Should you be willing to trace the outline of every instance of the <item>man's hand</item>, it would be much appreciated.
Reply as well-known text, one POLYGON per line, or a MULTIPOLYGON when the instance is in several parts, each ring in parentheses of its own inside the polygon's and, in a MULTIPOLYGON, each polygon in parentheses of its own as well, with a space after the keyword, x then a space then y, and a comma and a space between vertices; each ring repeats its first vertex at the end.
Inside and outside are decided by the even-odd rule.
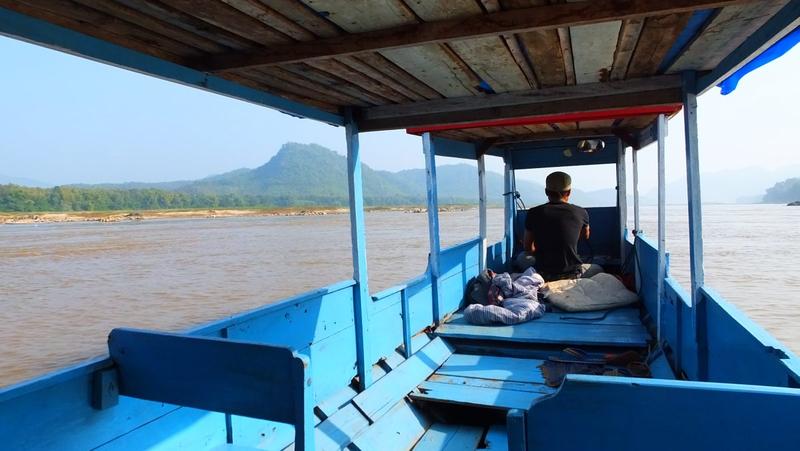
POLYGON ((533 253, 535 252, 535 248, 534 244, 533 233, 529 230, 526 229, 524 235, 523 246, 523 250, 526 251, 533 253))
POLYGON ((589 239, 590 235, 590 227, 587 223, 587 225, 584 225, 581 232, 581 237, 587 240, 589 239))

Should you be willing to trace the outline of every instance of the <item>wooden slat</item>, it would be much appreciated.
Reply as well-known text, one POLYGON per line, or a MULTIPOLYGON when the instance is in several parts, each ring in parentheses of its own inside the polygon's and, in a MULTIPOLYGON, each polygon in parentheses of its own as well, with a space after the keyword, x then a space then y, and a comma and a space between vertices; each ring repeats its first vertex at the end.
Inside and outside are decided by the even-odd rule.
POLYGON ((725 7, 720 12, 703 31, 701 35, 691 43, 687 49, 667 71, 671 73, 687 70, 711 70, 726 56, 739 46, 751 33, 762 25, 775 13, 789 1, 787 0, 765 0, 746 4, 725 7))
POLYGON ((413 99, 398 92, 385 84, 375 80, 355 69, 341 62, 334 59, 329 60, 320 60, 308 61, 308 65, 336 77, 344 79, 353 84, 382 98, 395 103, 401 103, 409 101, 413 99))
POLYGON ((173 62, 184 63, 187 57, 202 54, 195 49, 167 38, 156 35, 145 29, 107 15, 95 10, 81 6, 65 0, 48 0, 40 2, 23 2, 8 0, 0 0, 0 6, 8 8, 27 15, 41 19, 66 28, 82 32, 94 37, 112 42, 118 43, 132 49, 173 62), (86 23, 96 23, 100 25, 86 29, 86 23))
POLYGON ((514 391, 481 387, 470 387, 426 381, 421 384, 415 392, 410 395, 412 399, 423 401, 487 408, 499 410, 520 409, 528 409, 534 400, 545 396, 545 394, 532 392, 514 391))
POLYGON ((685 13, 647 18, 640 35, 639 41, 629 65, 627 73, 627 78, 632 78, 650 76, 656 73, 678 36, 686 26, 691 18, 692 13, 685 13))
POLYGON ((141 12, 166 23, 172 26, 189 32, 213 41, 225 46, 241 51, 249 51, 254 48, 255 44, 253 42, 209 24, 184 12, 165 5, 155 0, 114 0, 114 3, 118 3, 141 12))
POLYGON ((576 26, 570 28, 572 40, 576 83, 581 84, 608 80, 614 60, 614 55, 621 26, 621 20, 599 24, 576 26))
POLYGON ((271 8, 256 0, 219 0, 241 12, 279 31, 290 38, 301 41, 308 41, 314 39, 316 35, 271 8))
MULTIPOLYGON (((561 50, 561 39, 557 29, 548 29, 550 30, 532 31, 517 34, 517 38, 526 53, 534 72, 538 87, 563 86, 567 81, 564 60, 561 50)), ((501 0, 500 2, 504 10, 516 10, 549 5, 547 0, 501 0)))
POLYGON ((607 120, 596 120, 582 121, 578 123, 578 129, 612 129, 615 120, 611 120, 605 119, 607 120))
POLYGON ((317 426, 315 432, 315 438, 316 450, 321 451, 329 451, 345 449, 360 432, 365 430, 370 424, 369 420, 352 404, 347 404, 317 426))
POLYGON ((610 346, 645 347, 650 338, 643 326, 592 325, 570 324, 538 323, 532 322, 511 326, 478 326, 463 324, 445 324, 437 329, 437 335, 444 337, 499 341, 508 342, 577 345, 610 346))
POLYGON ((356 437, 353 441, 358 450, 404 451, 408 449, 423 436, 431 423, 429 419, 407 401, 403 399, 398 402, 382 417, 356 437))
POLYGON ((243 85, 261 90, 265 90, 279 96, 313 106, 327 111, 334 112, 338 112, 338 106, 326 102, 314 97, 308 97, 314 93, 297 85, 296 85, 272 78, 246 73, 228 73, 225 78, 243 85))
POLYGON ((471 74, 465 73, 462 66, 451 57, 441 45, 427 45, 408 49, 398 49, 381 51, 382 55, 438 92, 445 97, 454 97, 470 95, 477 93, 475 80, 471 74))
MULTIPOLYGON (((498 37, 489 37, 452 42, 448 44, 464 62, 482 79, 486 82, 497 92, 503 92, 513 90, 528 89, 530 86, 502 40, 498 37)), ((473 0, 451 0, 446 2, 408 2, 409 6, 419 18, 427 22, 464 18, 482 14, 480 6, 473 0)))
POLYGON ((201 7, 194 0, 159 0, 164 4, 184 12, 204 21, 248 40, 267 46, 283 43, 291 43, 290 38, 259 21, 226 4, 216 1, 204 2, 201 7))
POLYGON ((423 380, 436 370, 453 352, 441 338, 436 338, 396 368, 353 399, 353 403, 357 405, 361 411, 374 422, 383 415, 396 403, 410 392, 419 382, 423 380))
POLYGON ((111 1, 99 2, 91 0, 73 0, 79 4, 100 11, 114 17, 121 19, 177 41, 181 42, 206 52, 215 53, 230 51, 230 48, 223 45, 214 40, 203 37, 166 23, 150 16, 138 10, 111 1))
POLYGON ((542 360, 534 359, 462 354, 452 354, 435 373, 441 375, 494 380, 508 382, 515 382, 537 384, 544 384, 544 378, 539 367, 543 362, 542 360))
POLYGON ((366 63, 358 56, 346 56, 335 59, 336 61, 388 87, 397 93, 402 95, 411 100, 426 100, 426 97, 408 88, 380 70, 366 63))
MULTIPOLYGON (((639 310, 634 308, 621 308, 605 312, 601 311, 597 312, 548 312, 536 320, 537 322, 560 323, 582 324, 591 326, 597 324, 634 326, 642 324, 639 314, 639 310)), ((448 324, 468 324, 461 313, 456 313, 448 320, 448 324)))
POLYGON ((372 94, 349 82, 349 81, 333 76, 327 72, 323 72, 304 64, 293 64, 282 66, 283 69, 317 83, 329 89, 335 90, 373 105, 380 105, 388 103, 384 98, 372 94))
POLYGON ((627 71, 642 29, 644 25, 644 19, 632 19, 623 21, 614 57, 610 80, 621 80, 626 78, 627 71))
POLYGON ((379 70, 398 83, 427 99, 437 99, 443 96, 430 87, 387 59, 379 53, 366 53, 353 57, 379 70))
POLYGON ((413 449, 415 451, 456 451, 475 450, 478 446, 483 434, 483 428, 479 426, 435 423, 428 429, 413 449))
POLYGON ((489 429, 484 439, 486 446, 485 450, 496 451, 508 451, 508 437, 505 425, 492 425, 489 429))
MULTIPOLYGON (((669 2, 657 0, 629 0, 622 4, 615 0, 597 0, 590 2, 568 3, 483 14, 468 17, 425 23, 413 23, 416 19, 411 11, 404 7, 402 3, 388 0, 372 1, 368 9, 329 0, 306 0, 319 10, 329 12, 329 19, 350 32, 355 34, 289 45, 274 45, 256 54, 240 54, 220 55, 210 60, 207 69, 213 71, 256 65, 268 65, 347 55, 355 53, 393 49, 439 43, 464 39, 531 31, 554 30, 558 28, 602 23, 614 20, 689 11, 734 4, 742 0, 717 1, 713 0, 676 0, 669 2)), ((214 20, 211 22, 222 25, 225 21, 214 20)), ((207 16, 209 11, 203 8, 202 13, 207 16)), ((188 0, 168 0, 174 2, 188 0)), ((269 36, 261 36, 263 41, 269 36)), ((232 27, 231 31, 240 28, 232 27)))
POLYGON ((572 48, 572 42, 570 28, 558 28, 558 33, 562 56, 564 62, 566 83, 568 85, 572 85, 576 84, 576 80, 574 60, 574 56, 572 48))
POLYGON ((433 382, 450 384, 460 386, 484 388, 489 388, 499 390, 518 391, 540 393, 553 393, 555 389, 546 385, 535 383, 517 382, 488 379, 469 377, 453 376, 438 374, 434 374, 429 377, 428 381, 433 382))
POLYGON ((328 397, 317 405, 317 409, 323 414, 323 420, 329 418, 334 415, 343 407, 349 403, 358 393, 352 387, 348 385, 339 390, 332 395, 328 397))
POLYGON ((295 0, 258 0, 262 3, 279 12, 286 17, 318 36, 323 37, 331 37, 339 35, 340 31, 337 27, 310 8, 295 0))
POLYGON ((371 131, 384 129, 418 127, 440 124, 453 124, 489 120, 564 113, 569 112, 602 110, 640 106, 673 104, 680 101, 680 78, 667 76, 663 77, 581 85, 502 94, 485 97, 468 97, 427 101, 403 105, 392 105, 370 108, 361 111, 360 122, 362 131, 371 131))
POLYGON ((306 90, 307 95, 312 95, 318 98, 324 98, 342 105, 361 106, 367 106, 371 104, 358 98, 341 93, 332 88, 328 88, 321 84, 307 79, 295 73, 290 72, 278 67, 269 67, 265 68, 249 69, 253 74, 260 74, 252 77, 268 85, 274 85, 279 88, 294 91, 298 89, 301 91, 306 90))

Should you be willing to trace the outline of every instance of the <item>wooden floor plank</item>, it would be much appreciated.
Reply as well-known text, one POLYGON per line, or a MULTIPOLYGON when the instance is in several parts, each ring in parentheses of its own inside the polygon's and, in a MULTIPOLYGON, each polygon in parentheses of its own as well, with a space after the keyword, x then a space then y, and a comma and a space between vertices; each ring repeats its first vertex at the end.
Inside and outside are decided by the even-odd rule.
POLYGON ((508 451, 508 438, 506 426, 497 424, 490 427, 484 440, 486 450, 495 451, 508 451))
POLYGON ((551 387, 537 383, 521 382, 507 381, 469 377, 453 376, 435 373, 428 378, 429 382, 447 383, 455 385, 470 387, 487 388, 515 391, 522 391, 526 392, 547 394, 556 391, 551 387))
POLYGON ((422 437, 431 424, 429 419, 422 414, 420 410, 411 405, 407 400, 404 399, 397 403, 381 418, 356 437, 352 442, 358 450, 365 451, 380 450, 384 451, 401 450, 407 450, 422 437))
POLYGON ((346 386, 333 394, 318 404, 317 407, 322 414, 327 418, 331 416, 358 394, 351 386, 346 386))
POLYGON ((521 409, 529 409, 533 401, 545 395, 541 393, 514 391, 481 387, 469 387, 426 381, 421 384, 416 391, 411 394, 412 399, 426 401, 477 407, 481 407, 498 410, 521 409))
POLYGON ((316 450, 339 450, 345 448, 355 437, 359 432, 365 430, 370 424, 368 419, 352 404, 348 404, 317 426, 315 433, 315 446, 316 450))
POLYGON ((447 323, 441 326, 436 330, 436 334, 441 337, 487 340, 513 342, 571 345, 612 346, 645 347, 650 337, 643 326, 591 324, 552 323, 533 321, 512 326, 478 326, 462 323, 447 323))
POLYGON ((542 360, 534 359, 462 354, 452 354, 436 372, 437 375, 442 375, 496 380, 501 381, 544 384, 544 378, 539 367, 543 362, 542 360))
POLYGON ((452 353, 451 348, 440 338, 436 338, 419 351, 354 398, 352 402, 374 422, 387 412, 401 399, 414 389, 419 382, 424 380, 438 368, 452 353))
POLYGON ((483 427, 467 425, 449 424, 436 423, 429 428, 413 449, 415 451, 452 451, 475 450, 479 444, 481 438, 483 434, 483 427))

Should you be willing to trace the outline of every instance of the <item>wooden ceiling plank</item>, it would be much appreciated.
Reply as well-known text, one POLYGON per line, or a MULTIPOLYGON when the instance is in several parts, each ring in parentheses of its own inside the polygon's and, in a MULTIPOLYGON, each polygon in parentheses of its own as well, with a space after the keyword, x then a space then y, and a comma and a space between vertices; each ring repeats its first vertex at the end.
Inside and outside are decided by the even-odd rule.
POLYGON ((10 8, 20 13, 35 17, 57 25, 84 33, 97 38, 116 43, 140 52, 181 64, 185 64, 187 58, 200 53, 195 49, 180 43, 170 44, 166 38, 160 39, 147 30, 82 6, 66 1, 33 1, 29 2, 8 0, 0 0, 0 6, 10 8), (108 27, 101 26, 108 23, 114 23, 114 32, 109 31, 108 27), (86 22, 100 25, 86 29, 86 22))
POLYGON ((231 73, 228 78, 232 81, 260 90, 266 90, 276 95, 305 104, 314 106, 323 110, 336 113, 338 110, 338 106, 322 101, 318 97, 312 98, 307 96, 313 93, 298 86, 285 83, 275 78, 255 77, 251 77, 246 71, 243 73, 231 73))
POLYGON ((215 26, 234 34, 267 47, 277 44, 291 44, 292 40, 285 35, 244 13, 224 3, 216 1, 197 2, 193 0, 159 0, 163 3, 171 7, 184 12, 215 26))
POLYGON ((572 48, 571 33, 569 28, 560 28, 557 30, 565 69, 565 78, 567 86, 576 84, 576 80, 574 60, 574 56, 572 48))
POLYGON ((426 100, 425 97, 410 89, 398 82, 393 78, 387 75, 380 70, 370 65, 363 61, 358 57, 354 56, 337 57, 338 62, 347 66, 351 69, 357 71, 374 80, 390 88, 409 99, 416 101, 419 100, 426 100))
POLYGON ((383 83, 375 80, 364 74, 335 59, 329 60, 320 60, 310 61, 306 64, 321 71, 326 72, 334 76, 345 79, 366 91, 395 103, 405 103, 414 99, 399 93, 390 87, 383 83))
MULTIPOLYGON (((526 78, 517 65, 505 44, 500 37, 491 36, 482 38, 470 39, 451 42, 447 44, 464 63, 468 66, 468 70, 472 71, 492 88, 496 92, 503 92, 531 88, 526 78)), ((421 0, 411 0, 406 3, 422 21, 428 22, 464 18, 483 14, 481 6, 473 0, 450 0, 446 2, 436 2, 421 0)))
POLYGON ((613 136, 616 130, 614 129, 598 129, 568 130, 556 131, 552 130, 547 132, 510 136, 502 138, 494 144, 498 145, 516 143, 521 142, 542 141, 571 138, 586 138, 608 136, 613 136))
POLYGON ((612 119, 608 120, 596 120, 582 121, 578 123, 578 128, 582 130, 603 129, 609 129, 613 128, 613 123, 616 121, 612 119))
POLYGON ((231 49, 212 40, 192 33, 171 25, 137 10, 124 5, 113 2, 99 2, 92 0, 72 0, 77 3, 86 7, 91 8, 129 22, 143 28, 167 37, 176 41, 190 45, 204 52, 213 53, 225 52, 231 49))
POLYGON ((277 30, 293 39, 300 41, 310 41, 318 37, 316 35, 268 6, 256 0, 220 0, 223 2, 245 14, 263 23, 268 26, 277 30))
POLYGON ((713 70, 721 60, 735 49, 755 30, 759 28, 774 14, 787 4, 789 0, 764 0, 740 5, 728 6, 722 9, 697 38, 690 45, 667 71, 669 73, 674 73, 686 70, 713 70))
POLYGON ((154 0, 112 0, 115 2, 129 7, 176 27, 239 51, 247 52, 252 51, 256 44, 250 41, 209 24, 195 17, 162 4, 154 0))
POLYGON ((383 105, 388 103, 386 100, 358 87, 345 80, 332 75, 326 72, 320 71, 310 66, 302 64, 289 64, 289 65, 280 66, 287 71, 305 78, 309 80, 320 84, 329 89, 336 90, 348 95, 362 100, 372 105, 383 105))
MULTIPOLYGON (((598 0, 587 2, 558 4, 475 15, 470 17, 423 23, 414 23, 414 14, 390 0, 359 0, 345 3, 332 0, 305 0, 311 7, 329 14, 329 19, 352 34, 291 45, 275 45, 254 54, 235 54, 219 55, 209 61, 208 70, 216 71, 248 66, 277 64, 340 56, 364 52, 401 48, 466 39, 531 31, 554 30, 558 28, 597 24, 631 18, 690 11, 739 3, 753 0, 675 0, 668 2, 657 0, 626 0, 623 4, 616 0, 598 0)), ((211 9, 199 9, 206 17, 211 9)), ((171 2, 191 2, 187 0, 164 0, 171 2)))
MULTIPOLYGON (((561 48, 562 44, 557 28, 547 30, 518 33, 517 38, 521 48, 527 53, 527 60, 532 67, 537 83, 537 87, 545 87, 562 86, 566 84, 567 80, 566 68, 561 48)), ((549 4, 548 0, 499 0, 504 10, 518 10, 539 7, 544 7, 549 4)))
POLYGON ((441 98, 442 95, 383 56, 378 53, 365 53, 352 58, 359 60, 379 70, 396 81, 414 92, 419 94, 426 99, 434 99, 441 98))
POLYGON ((450 56, 446 52, 441 45, 435 44, 411 48, 387 50, 380 52, 386 58, 441 94, 446 97, 455 97, 476 94, 474 79, 472 74, 465 73, 462 66, 450 56))
POLYGON ((614 60, 614 56, 622 21, 613 21, 599 24, 583 25, 571 27, 570 30, 574 59, 576 84, 581 84, 607 80, 609 79, 614 60))
POLYGON ((610 80, 620 80, 625 79, 631 59, 636 48, 637 43, 643 27, 645 19, 632 19, 623 21, 614 57, 610 80))
POLYGON ((439 113, 443 114, 478 108, 496 108, 537 103, 554 103, 563 101, 580 100, 587 101, 593 98, 626 94, 644 95, 649 92, 672 88, 681 89, 681 80, 679 75, 665 75, 646 79, 628 80, 580 85, 555 87, 478 97, 467 96, 459 98, 433 100, 403 105, 389 105, 364 111, 366 119, 378 119, 425 113, 439 113))
MULTIPOLYGON (((381 55, 442 95, 450 97, 476 94, 474 76, 469 70, 464 71, 464 63, 459 58, 455 58, 446 46, 438 44, 432 44, 413 48, 404 48, 384 51, 381 55)), ((349 33, 363 33, 381 29, 402 26, 413 26, 419 23, 419 19, 409 7, 399 0, 354 0, 347 3, 335 0, 303 0, 304 3, 318 12, 327 14, 328 19, 349 33)))
POLYGON ((324 38, 337 36, 341 34, 339 29, 336 25, 322 17, 314 10, 296 0, 259 0, 260 2, 277 11, 317 36, 324 38))
POLYGON ((295 85, 307 90, 316 97, 325 98, 342 105, 362 107, 370 105, 368 103, 355 97, 350 96, 333 89, 328 88, 294 73, 289 72, 279 67, 268 67, 266 68, 255 68, 250 70, 259 72, 269 77, 291 85, 295 85))
POLYGON ((686 26, 691 18, 692 13, 683 13, 664 16, 651 17, 646 19, 639 40, 628 67, 626 78, 632 78, 650 76, 656 73, 678 36, 686 26))

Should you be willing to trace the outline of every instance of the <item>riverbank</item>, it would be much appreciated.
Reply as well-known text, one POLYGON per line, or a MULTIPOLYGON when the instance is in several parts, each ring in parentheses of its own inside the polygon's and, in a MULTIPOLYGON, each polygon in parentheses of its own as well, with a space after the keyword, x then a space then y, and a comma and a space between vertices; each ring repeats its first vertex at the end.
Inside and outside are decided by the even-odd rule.
MULTIPOLYGON (((183 219, 208 219, 232 217, 271 216, 319 216, 335 214, 347 214, 349 209, 339 207, 325 207, 303 208, 294 207, 288 208, 255 209, 210 209, 176 210, 119 211, 89 212, 0 213, 0 224, 26 224, 49 223, 87 222, 113 223, 129 221, 183 219)), ((371 207, 366 209, 367 212, 388 211, 397 211, 407 213, 427 213, 427 208, 410 206, 412 207, 371 207)), ((470 206, 446 206, 439 208, 440 212, 463 211, 476 207, 470 206)))

